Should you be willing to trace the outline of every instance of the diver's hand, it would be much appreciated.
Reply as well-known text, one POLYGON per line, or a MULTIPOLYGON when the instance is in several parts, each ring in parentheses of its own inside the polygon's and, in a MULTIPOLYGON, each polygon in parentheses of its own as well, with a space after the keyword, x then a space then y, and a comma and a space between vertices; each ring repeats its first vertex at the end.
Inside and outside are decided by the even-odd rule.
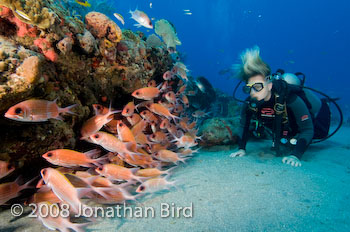
POLYGON ((290 164, 290 165, 295 167, 299 167, 301 166, 301 162, 296 156, 292 155, 288 156, 287 156, 282 159, 282 162, 286 164, 290 164))
POLYGON ((239 149, 239 150, 230 154, 230 157, 238 157, 236 156, 241 157, 245 155, 246 155, 246 154, 245 150, 241 149, 239 149))

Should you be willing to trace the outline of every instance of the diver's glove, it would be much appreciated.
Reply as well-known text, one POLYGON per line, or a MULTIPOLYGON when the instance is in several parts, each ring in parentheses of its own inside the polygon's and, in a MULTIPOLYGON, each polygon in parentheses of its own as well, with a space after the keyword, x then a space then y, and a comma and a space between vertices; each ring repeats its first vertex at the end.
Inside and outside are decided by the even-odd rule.
POLYGON ((236 156, 240 157, 246 155, 246 154, 245 150, 241 149, 239 149, 239 150, 230 154, 230 157, 238 157, 236 156))
POLYGON ((293 155, 289 155, 291 156, 287 156, 282 159, 282 162, 287 164, 291 164, 289 165, 296 167, 300 167, 302 165, 300 160, 295 156, 293 155))

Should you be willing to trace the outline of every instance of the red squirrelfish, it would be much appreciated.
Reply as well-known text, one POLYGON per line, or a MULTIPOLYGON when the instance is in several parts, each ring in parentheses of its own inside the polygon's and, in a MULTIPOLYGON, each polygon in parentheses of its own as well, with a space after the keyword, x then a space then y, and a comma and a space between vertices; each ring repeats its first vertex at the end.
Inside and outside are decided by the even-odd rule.
POLYGON ((147 86, 150 87, 156 87, 157 85, 155 80, 152 80, 148 82, 147 86))
POLYGON ((180 161, 184 163, 187 158, 182 158, 178 156, 178 154, 172 151, 168 150, 161 150, 154 154, 154 155, 157 159, 162 161, 165 162, 171 162, 175 164, 177 164, 179 160, 180 161))
POLYGON ((175 119, 179 119, 180 118, 176 116, 171 114, 169 110, 165 107, 159 104, 155 103, 148 105, 150 111, 152 111, 152 112, 161 116, 167 117, 168 119, 171 118, 175 121, 175 119))
POLYGON ((151 166, 154 162, 153 158, 150 155, 142 154, 134 157, 134 161, 131 156, 127 154, 125 154, 125 158, 123 158, 124 161, 133 166, 136 166, 147 167, 151 166))
POLYGON ((56 165, 67 167, 77 167, 81 166, 84 167, 89 167, 100 166, 100 161, 105 160, 105 158, 99 159, 91 159, 91 157, 99 154, 100 152, 97 150, 92 150, 88 152, 84 153, 78 152, 73 150, 65 149, 56 149, 58 150, 53 150, 46 153, 42 156, 44 158, 49 162, 56 165))
POLYGON ((81 131, 82 138, 80 139, 88 139, 90 135, 91 135, 100 130, 102 127, 113 119, 113 117, 109 117, 113 114, 121 111, 111 111, 111 109, 110 108, 107 114, 102 114, 96 115, 86 121, 83 125, 81 131))
POLYGON ((148 180, 141 184, 136 190, 136 192, 141 193, 150 193, 158 191, 164 189, 169 189, 170 187, 175 185, 175 181, 171 182, 167 181, 166 178, 157 177, 148 180))
POLYGON ((140 115, 135 113, 136 114, 130 115, 132 116, 127 117, 128 122, 133 126, 137 124, 138 122, 142 120, 140 115))
POLYGON ((138 99, 149 100, 151 100, 159 95, 160 91, 158 88, 154 87, 146 87, 139 89, 135 90, 132 94, 132 96, 138 99))
POLYGON ((105 149, 111 152, 116 152, 123 155, 126 154, 137 155, 139 154, 130 151, 129 149, 133 147, 133 143, 125 143, 119 140, 118 138, 111 134, 104 132, 98 132, 96 133, 91 135, 90 138, 93 142, 93 143, 97 144, 101 146, 105 149))
POLYGON ((169 175, 171 170, 172 171, 175 167, 176 169, 176 166, 164 171, 162 171, 156 168, 147 168, 138 170, 135 174, 135 175, 145 177, 156 177, 162 175, 169 175))
POLYGON ((166 100, 172 103, 175 103, 176 101, 176 97, 174 92, 173 91, 169 91, 169 92, 165 94, 165 96, 166 100))
POLYGON ((38 209, 37 214, 38 218, 44 225, 46 227, 51 230, 67 231, 71 231, 68 229, 71 229, 78 232, 84 231, 83 228, 84 227, 90 224, 91 223, 83 223, 81 224, 69 222, 69 218, 65 217, 62 216, 60 212, 60 208, 57 204, 53 204, 50 202, 41 202, 37 204, 38 209), (44 218, 43 215, 47 215, 44 218))
POLYGON ((15 198, 15 197, 19 196, 19 192, 24 189, 28 188, 29 184, 33 181, 30 181, 25 184, 21 186, 18 183, 18 177, 16 181, 5 183, 0 184, 0 205, 2 205, 11 199, 15 198))
POLYGON ((123 109, 122 114, 124 117, 128 117, 134 114, 135 106, 133 101, 129 102, 123 109))
POLYGON ((149 136, 149 138, 152 142, 161 143, 167 142, 168 140, 167 134, 165 134, 165 133, 161 131, 158 131, 149 136))
POLYGON ((163 79, 166 80, 168 80, 173 79, 174 75, 174 73, 170 71, 166 71, 163 75, 163 79))
POLYGON ((3 161, 0 161, 0 179, 8 175, 16 169, 12 166, 12 165, 7 162, 3 161))
POLYGON ((175 137, 174 141, 171 142, 177 141, 176 142, 176 144, 178 148, 182 147, 186 148, 186 149, 197 145, 198 144, 193 137, 192 137, 188 135, 184 135, 179 138, 175 137))
POLYGON ((136 169, 131 169, 127 168, 114 164, 104 164, 103 167, 96 168, 95 171, 101 175, 111 180, 125 181, 136 180, 140 180, 140 178, 134 175, 133 172, 134 171, 138 170, 138 168, 136 169))
POLYGON ((63 108, 58 107, 56 103, 57 99, 53 101, 42 100, 30 99, 17 104, 13 106, 5 113, 5 117, 15 120, 19 121, 28 122, 41 122, 46 121, 51 118, 56 118, 54 119, 62 120, 61 113, 65 113, 76 114, 70 110, 77 105, 76 104, 63 108))
POLYGON ((109 108, 99 104, 94 104, 92 105, 95 113, 95 115, 103 114, 103 115, 108 113, 109 112, 109 108))
POLYGON ((141 112, 140 115, 142 118, 148 122, 154 122, 158 123, 159 120, 158 119, 153 113, 148 110, 145 110, 141 112))
POLYGON ((113 189, 108 189, 104 191, 104 192, 107 197, 107 198, 102 197, 102 196, 95 193, 92 193, 88 195, 88 196, 96 202, 102 204, 113 204, 122 203, 126 201, 127 200, 136 200, 136 198, 138 195, 138 194, 133 196, 124 189, 122 188, 111 188, 113 189))
POLYGON ((60 200, 65 201, 72 207, 73 212, 78 213, 80 208, 82 204, 78 196, 78 191, 65 176, 57 170, 52 168, 46 168, 41 170, 41 175, 46 185, 48 185, 60 200))

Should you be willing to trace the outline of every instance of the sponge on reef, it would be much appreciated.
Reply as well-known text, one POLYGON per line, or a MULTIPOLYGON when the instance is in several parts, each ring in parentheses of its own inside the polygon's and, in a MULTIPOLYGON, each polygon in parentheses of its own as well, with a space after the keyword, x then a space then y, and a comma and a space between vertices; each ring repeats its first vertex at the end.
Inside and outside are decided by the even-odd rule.
POLYGON ((111 41, 112 42, 116 43, 120 41, 122 37, 122 32, 121 30, 116 23, 103 14, 98 12, 90 12, 85 16, 86 26, 89 31, 95 36, 99 38, 105 38, 105 37, 111 41))

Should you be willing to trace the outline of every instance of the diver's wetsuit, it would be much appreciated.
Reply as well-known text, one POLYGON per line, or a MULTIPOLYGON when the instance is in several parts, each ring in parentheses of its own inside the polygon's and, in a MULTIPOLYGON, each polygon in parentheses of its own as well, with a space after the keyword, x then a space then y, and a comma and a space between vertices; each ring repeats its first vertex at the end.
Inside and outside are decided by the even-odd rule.
MULTIPOLYGON (((306 150, 312 139, 314 134, 314 128, 312 118, 308 109, 304 101, 300 97, 295 94, 290 94, 287 99, 286 106, 287 106, 288 124, 287 122, 288 128, 284 123, 282 126, 283 135, 280 137, 289 137, 298 134, 297 138, 297 143, 292 152, 291 155, 294 155, 300 159, 303 154, 306 150)), ((247 103, 244 104, 242 109, 241 116, 240 128, 239 133, 239 149, 245 149, 248 138, 250 121, 251 121, 253 114, 255 114, 256 118, 265 126, 269 128, 273 131, 275 114, 274 108, 275 102, 275 95, 273 90, 272 95, 269 101, 264 102, 258 107, 256 112, 251 109, 247 103)))

